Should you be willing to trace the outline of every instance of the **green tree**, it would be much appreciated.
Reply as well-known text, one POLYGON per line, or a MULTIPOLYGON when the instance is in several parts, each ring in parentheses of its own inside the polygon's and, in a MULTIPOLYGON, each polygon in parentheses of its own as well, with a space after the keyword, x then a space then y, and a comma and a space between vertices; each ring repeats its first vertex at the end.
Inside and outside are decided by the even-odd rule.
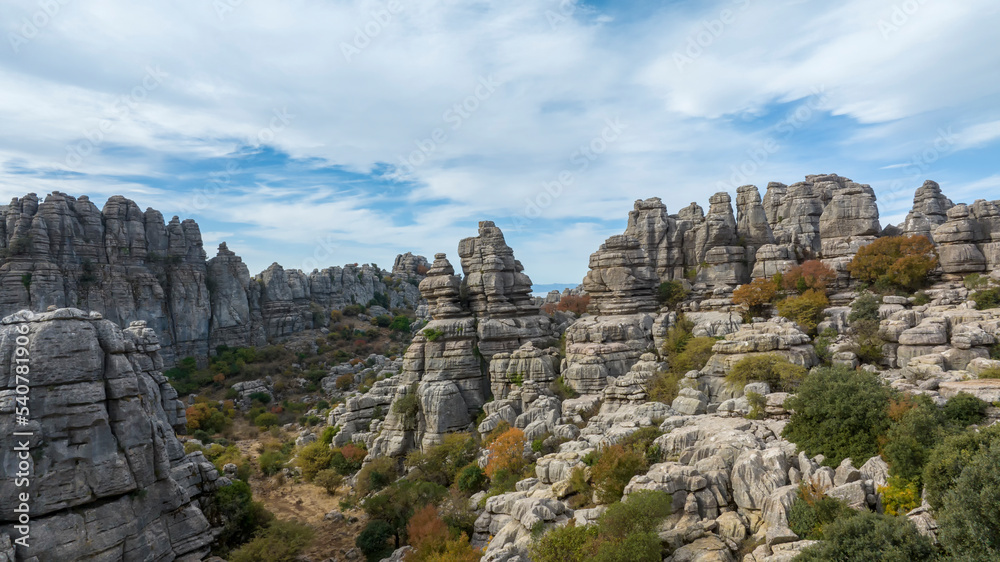
POLYGON ((970 429, 958 434, 946 437, 943 442, 932 451, 924 469, 923 479, 926 499, 933 508, 941 509, 943 496, 951 489, 960 475, 963 468, 971 464, 973 457, 1000 439, 1000 425, 994 425, 983 429, 970 429))
POLYGON ((359 535, 355 538, 355 544, 362 552, 370 562, 376 561, 389 556, 394 550, 388 540, 394 536, 393 530, 391 526, 388 522, 376 519, 369 522, 359 535))
POLYGON ((820 490, 806 483, 801 483, 797 492, 797 497, 790 510, 788 516, 789 528, 803 539, 816 540, 824 539, 824 528, 835 521, 853 516, 858 513, 843 501, 827 496, 820 490))
POLYGON ((1000 466, 1000 441, 994 441, 988 449, 981 450, 962 471, 952 487, 944 495, 938 520, 940 528, 939 537, 947 552, 957 560, 973 562, 983 562, 1000 560, 1000 466))
POLYGON ((795 394, 786 401, 786 407, 794 411, 782 434, 810 456, 822 454, 826 457, 824 464, 835 467, 845 458, 850 457, 857 466, 878 453, 878 437, 889 429, 888 407, 891 390, 882 384, 877 375, 863 371, 855 371, 842 367, 826 367, 817 369, 805 378, 795 394))
POLYGON ((989 406, 988 403, 971 394, 964 392, 960 392, 947 401, 943 409, 944 416, 947 420, 956 424, 962 428, 979 423, 986 417, 986 411, 989 406))
POLYGON ((876 559, 882 562, 918 562, 936 560, 936 552, 930 539, 920 534, 912 523, 904 517, 893 517, 870 512, 861 512, 854 516, 837 520, 825 526, 823 532, 825 540, 805 549, 794 561, 799 562, 869 562, 876 559))
POLYGON ((258 530, 266 526, 273 518, 272 514, 265 509, 262 503, 253 501, 250 485, 241 480, 235 480, 228 486, 222 487, 213 494, 206 515, 213 527, 221 527, 221 531, 215 541, 217 547, 221 554, 225 554, 231 549, 250 540, 258 530))
POLYGON ((882 452, 890 467, 890 474, 909 482, 920 484, 924 467, 933 449, 943 437, 943 416, 938 408, 928 396, 917 396, 912 399, 916 404, 904 412, 897 422, 892 425, 886 436, 882 452))
POLYGON ((741 389, 749 382, 767 382, 776 391, 790 391, 797 387, 807 374, 807 370, 801 366, 793 364, 784 357, 777 354, 749 355, 733 365, 726 377, 726 382, 735 388, 741 389))
POLYGON ((604 450, 592 470, 592 477, 597 493, 598 500, 602 503, 610 504, 621 499, 624 489, 632 477, 644 471, 648 466, 644 454, 631 447, 625 447, 621 445, 612 445, 604 450))
POLYGON ((363 509, 372 519, 386 522, 389 526, 395 541, 395 548, 399 548, 405 541, 407 524, 415 512, 426 505, 435 504, 447 494, 447 489, 442 486, 430 482, 416 481, 404 478, 395 482, 379 493, 365 499, 361 504, 363 509))

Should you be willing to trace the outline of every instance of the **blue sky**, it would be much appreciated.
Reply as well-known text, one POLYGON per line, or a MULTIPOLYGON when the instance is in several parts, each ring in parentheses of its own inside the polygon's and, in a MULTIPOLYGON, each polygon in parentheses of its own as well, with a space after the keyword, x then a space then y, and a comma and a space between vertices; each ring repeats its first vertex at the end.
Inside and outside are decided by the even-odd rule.
POLYGON ((86 194, 99 204, 115 193, 132 198, 141 206, 199 221, 210 257, 223 239, 257 272, 274 262, 300 269, 369 261, 388 268, 398 252, 447 253, 455 261, 458 240, 475 234, 478 220, 495 220, 535 283, 578 283, 586 272, 588 257, 607 236, 622 232, 634 199, 659 196, 671 211, 745 184, 792 183, 811 173, 839 173, 877 189, 883 225, 902 222, 916 187, 933 178, 954 201, 1000 198, 1000 52, 994 39, 1000 4, 985 0, 950 3, 938 0, 872 1, 579 2, 552 0, 381 2, 218 0, 194 3, 56 0, 47 14, 37 1, 10 0, 0 5, 0 88, 0 194, 5 200, 28 192, 86 194))

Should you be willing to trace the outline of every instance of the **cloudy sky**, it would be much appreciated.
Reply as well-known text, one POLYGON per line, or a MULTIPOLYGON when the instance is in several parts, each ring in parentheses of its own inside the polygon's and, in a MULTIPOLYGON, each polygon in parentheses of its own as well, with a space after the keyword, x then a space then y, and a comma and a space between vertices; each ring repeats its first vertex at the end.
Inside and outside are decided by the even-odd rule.
POLYGON ((1000 4, 993 0, 939 0, 574 2, 570 0, 319 1, 207 0, 196 2, 81 0, 5 0, 0 6, 5 43, 0 50, 0 198, 55 191, 89 195, 100 207, 109 195, 124 194, 141 206, 199 221, 210 257, 223 239, 256 273, 274 261, 295 269, 365 261, 388 267, 398 252, 455 254, 459 238, 475 235, 478 220, 495 220, 535 283, 578 283, 586 271, 588 257, 608 235, 622 232, 634 199, 659 196, 671 211, 746 183, 795 182, 807 174, 834 172, 875 187, 884 223, 900 223, 923 179, 935 179, 956 202, 1000 198, 1000 53, 996 41, 1000 4))

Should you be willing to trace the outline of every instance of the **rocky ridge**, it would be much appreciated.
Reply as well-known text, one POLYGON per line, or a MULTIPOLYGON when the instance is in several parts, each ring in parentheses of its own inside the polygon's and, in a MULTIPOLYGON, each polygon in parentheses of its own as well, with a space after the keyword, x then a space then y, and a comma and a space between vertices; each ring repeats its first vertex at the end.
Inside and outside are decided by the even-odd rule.
POLYGON ((162 214, 152 208, 142 212, 136 203, 121 196, 111 196, 101 210, 85 195, 78 198, 55 191, 42 200, 32 193, 0 207, 0 314, 10 314, 23 309, 43 311, 52 306, 95 310, 123 327, 136 320, 145 321, 161 337, 162 355, 168 364, 184 356, 205 357, 219 345, 238 346, 262 345, 296 332, 325 325, 329 312, 353 303, 365 305, 381 294, 391 307, 418 308, 420 299, 417 287, 427 260, 407 253, 398 257, 391 274, 372 265, 333 267, 312 271, 286 270, 276 263, 254 277, 244 263, 222 242, 215 257, 207 260, 199 227, 193 220, 174 217, 165 224, 162 214))

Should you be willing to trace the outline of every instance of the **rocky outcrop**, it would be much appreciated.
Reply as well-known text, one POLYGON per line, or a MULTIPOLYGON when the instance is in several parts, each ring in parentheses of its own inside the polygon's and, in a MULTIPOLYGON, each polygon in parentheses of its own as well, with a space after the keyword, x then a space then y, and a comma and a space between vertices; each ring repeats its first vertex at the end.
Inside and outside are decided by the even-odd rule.
MULTIPOLYGON (((201 453, 186 454, 173 429, 185 426, 184 408, 163 375, 158 336, 144 321, 133 322, 124 331, 97 313, 65 308, 41 314, 24 311, 4 318, 0 330, 0 376, 6 396, 15 395, 14 350, 27 339, 30 361, 30 423, 14 426, 14 415, 4 415, 0 424, 6 436, 15 431, 28 432, 33 462, 28 488, 16 486, 14 471, 6 470, 0 483, 0 533, 17 536, 13 529, 19 492, 30 494, 31 534, 30 548, 17 547, 19 560, 148 560, 199 559, 208 554, 214 536, 199 503, 223 481, 201 453)), ((18 462, 10 446, 0 451, 0 465, 13 468, 18 462)), ((14 401, 3 402, 4 414, 13 414, 14 401)))
POLYGON ((646 253, 635 238, 623 235, 611 236, 590 258, 589 271, 583 281, 583 288, 591 298, 587 311, 596 315, 624 315, 656 311, 658 307, 655 298, 656 278, 646 253))
POLYGON ((459 243, 459 252, 465 277, 462 281, 463 298, 467 300, 470 313, 477 319, 478 352, 488 361, 499 352, 513 352, 529 341, 541 342, 552 336, 550 320, 531 299, 531 280, 523 271, 523 265, 514 258, 513 250, 507 245, 501 230, 492 221, 481 221, 478 236, 464 239, 459 243))
POLYGON ((239 257, 222 244, 217 256, 207 261, 199 228, 193 220, 174 217, 168 222, 154 208, 141 211, 136 203, 119 195, 110 197, 101 211, 85 195, 77 198, 56 191, 41 200, 34 193, 14 199, 0 211, 0 315, 24 309, 43 311, 52 306, 74 306, 99 312, 107 319, 126 327, 131 321, 144 321, 160 335, 163 359, 169 364, 185 356, 204 358, 219 345, 238 346, 259 345, 304 329, 324 325, 331 310, 339 310, 352 303, 365 305, 373 300, 386 302, 389 307, 417 308, 421 296, 415 285, 419 280, 423 257, 404 254, 396 261, 401 275, 392 276, 372 265, 336 267, 306 273, 273 265, 253 279, 239 257))
POLYGON ((916 190, 912 208, 901 227, 902 235, 923 235, 933 240, 933 231, 947 220, 947 211, 954 206, 953 202, 942 194, 939 184, 931 180, 926 180, 921 187, 916 190))

